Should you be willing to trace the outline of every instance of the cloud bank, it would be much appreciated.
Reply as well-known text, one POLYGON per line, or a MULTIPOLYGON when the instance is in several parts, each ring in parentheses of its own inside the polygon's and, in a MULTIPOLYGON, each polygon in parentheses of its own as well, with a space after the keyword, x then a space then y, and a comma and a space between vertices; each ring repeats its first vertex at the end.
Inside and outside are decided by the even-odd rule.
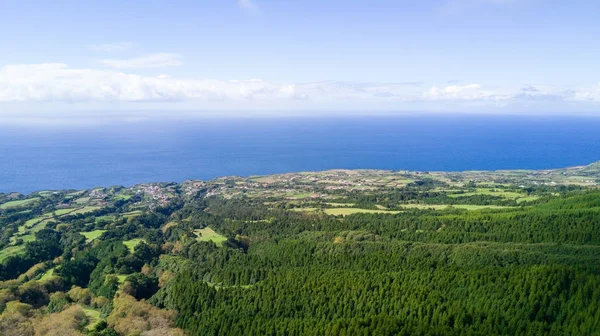
MULTIPOLYGON (((110 103, 128 102, 132 103, 177 102, 186 102, 197 108, 203 108, 208 101, 214 106, 224 105, 245 108, 275 106, 283 102, 288 106, 302 107, 307 102, 317 107, 345 106, 362 103, 368 106, 386 102, 388 106, 401 106, 405 103, 425 103, 440 107, 477 105, 482 106, 510 105, 515 103, 558 102, 573 104, 600 104, 600 85, 568 89, 542 86, 506 87, 489 87, 474 83, 433 86, 418 82, 379 83, 365 82, 340 82, 332 81, 305 83, 274 82, 257 79, 233 80, 175 78, 164 75, 158 76, 146 76, 117 70, 73 68, 61 63, 7 65, 0 68, 0 103, 22 103, 49 102, 74 104, 81 103, 110 103)), ((160 57, 150 60, 139 58, 112 64, 117 69, 135 68, 177 64, 171 57, 160 57)))

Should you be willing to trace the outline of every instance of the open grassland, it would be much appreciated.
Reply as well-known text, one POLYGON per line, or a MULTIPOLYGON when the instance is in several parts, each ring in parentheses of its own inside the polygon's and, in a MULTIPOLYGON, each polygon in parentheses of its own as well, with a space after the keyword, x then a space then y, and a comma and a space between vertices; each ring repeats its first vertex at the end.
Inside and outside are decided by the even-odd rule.
POLYGON ((39 279, 42 281, 50 279, 53 277, 55 277, 54 274, 54 272, 55 268, 51 268, 43 274, 43 276, 39 279))
POLYGON ((126 279, 129 275, 127 274, 115 274, 116 278, 117 277, 119 284, 120 284, 124 283, 126 279))
POLYGON ((336 207, 350 207, 355 206, 355 203, 343 203, 329 202, 324 203, 329 206, 336 207))
POLYGON ((215 232, 215 231, 208 227, 205 227, 207 228, 195 230, 194 233, 198 236, 197 239, 199 241, 212 241, 218 246, 222 246, 223 244, 227 239, 227 238, 215 232))
POLYGON ((134 238, 134 239, 123 241, 123 244, 132 252, 134 252, 135 247, 141 242, 144 240, 140 238, 134 238))
POLYGON ((133 197, 132 195, 124 194, 119 194, 114 196, 114 199, 119 200, 126 200, 124 201, 128 200, 133 197))
POLYGON ((68 214, 74 211, 76 209, 71 208, 68 208, 64 209, 59 209, 55 211, 54 210, 54 214, 57 216, 59 216, 63 215, 68 214))
POLYGON ((32 198, 28 199, 11 201, 4 203, 0 205, 0 209, 6 209, 25 206, 30 205, 38 201, 40 199, 38 198, 32 198))
POLYGON ((102 208, 103 207, 95 206, 85 206, 85 207, 78 209, 68 214, 71 215, 84 214, 98 210, 102 208))
POLYGON ((138 210, 134 210, 136 211, 131 211, 123 214, 124 217, 129 218, 138 216, 142 214, 142 211, 138 210))
POLYGON ((343 216, 360 213, 369 213, 392 214, 396 214, 400 212, 400 211, 377 210, 373 209, 348 208, 326 208, 328 209, 323 209, 324 212, 330 215, 338 216, 339 215, 343 216))
POLYGON ((96 223, 101 222, 111 222, 115 220, 116 218, 116 216, 112 215, 102 215, 104 216, 99 216, 95 217, 95 221, 96 223))
POLYGON ((489 209, 498 209, 511 208, 506 206, 484 205, 466 205, 462 204, 458 205, 438 204, 401 204, 400 206, 404 208, 419 209, 426 209, 441 210, 453 208, 458 209, 474 210, 489 209))
POLYGON ((25 247, 24 245, 21 245, 17 246, 11 246, 7 247, 0 251, 0 262, 2 262, 8 258, 8 257, 21 254, 25 251, 25 247))
POLYGON ((454 193, 448 194, 448 197, 455 198, 472 196, 479 195, 485 195, 498 196, 507 199, 512 200, 524 197, 528 197, 527 194, 517 192, 498 189, 478 188, 474 191, 462 193, 454 193))
POLYGON ((93 230, 95 231, 85 232, 81 232, 82 235, 85 236, 86 240, 86 242, 90 242, 100 237, 106 230, 93 230))

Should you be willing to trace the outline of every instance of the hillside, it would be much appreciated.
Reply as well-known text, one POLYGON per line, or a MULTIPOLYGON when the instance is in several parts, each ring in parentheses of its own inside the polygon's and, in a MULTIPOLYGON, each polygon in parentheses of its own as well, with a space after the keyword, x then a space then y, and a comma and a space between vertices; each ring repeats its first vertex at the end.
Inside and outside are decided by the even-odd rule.
POLYGON ((529 334, 533 335, 594 334, 600 332, 600 199, 596 163, 588 166, 544 171, 446 172, 423 172, 364 170, 337 170, 248 177, 225 177, 213 180, 142 184, 137 186, 37 192, 29 195, 0 193, 0 335, 285 335, 376 335, 529 334))

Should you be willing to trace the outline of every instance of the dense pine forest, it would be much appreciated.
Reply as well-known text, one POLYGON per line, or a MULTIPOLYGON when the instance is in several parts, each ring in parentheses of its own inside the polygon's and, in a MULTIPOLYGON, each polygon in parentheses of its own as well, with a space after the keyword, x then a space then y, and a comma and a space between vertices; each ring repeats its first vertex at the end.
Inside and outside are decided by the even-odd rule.
MULTIPOLYGON (((495 184, 412 177, 401 186, 366 189, 328 189, 316 183, 310 193, 294 190, 283 196, 271 192, 278 187, 265 183, 260 194, 233 178, 210 183, 158 184, 133 188, 114 187, 83 191, 44 192, 28 196, 0 194, 0 219, 2 252, 0 256, 0 335, 490 335, 600 335, 600 191, 590 186, 495 184)), ((294 182, 305 188, 308 182, 294 182)))

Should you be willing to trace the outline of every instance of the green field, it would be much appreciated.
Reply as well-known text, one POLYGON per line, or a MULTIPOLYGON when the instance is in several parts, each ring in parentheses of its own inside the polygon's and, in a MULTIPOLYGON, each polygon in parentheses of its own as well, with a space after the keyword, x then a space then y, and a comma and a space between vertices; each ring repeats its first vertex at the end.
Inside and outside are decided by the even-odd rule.
POLYGON ((392 214, 396 214, 400 212, 401 211, 395 211, 379 210, 371 209, 349 208, 329 208, 327 209, 323 209, 324 212, 330 215, 338 216, 339 215, 343 216, 360 213, 373 213, 392 214))
POLYGON ((123 216, 127 218, 138 216, 142 214, 142 211, 138 210, 134 210, 136 211, 132 211, 125 213, 123 213, 123 216))
POLYGON ((425 209, 442 210, 451 208, 471 210, 477 210, 489 208, 496 209, 511 208, 506 206, 482 205, 471 205, 457 204, 453 205, 443 204, 400 204, 401 207, 406 208, 421 209, 425 209))
POLYGON ((227 238, 215 232, 215 231, 208 227, 205 227, 207 228, 194 230, 194 233, 198 236, 197 239, 199 241, 212 241, 218 246, 222 246, 223 244, 227 239, 227 238))
POLYGON ((95 231, 85 232, 81 232, 82 235, 86 237, 86 242, 90 242, 100 237, 106 230, 93 230, 95 231))
POLYGON ((41 280, 47 280, 53 277, 54 277, 54 272, 55 268, 50 268, 52 269, 47 270, 40 279, 41 280))
POLYGON ((116 218, 116 216, 112 215, 106 215, 102 216, 99 216, 95 218, 95 222, 97 223, 101 221, 109 221, 111 222, 115 220, 116 218))
POLYGON ((119 195, 115 195, 114 198, 114 199, 121 200, 128 200, 133 197, 132 195, 120 194, 119 195))
POLYGON ((7 247, 0 251, 0 262, 2 262, 7 258, 11 256, 20 254, 24 252, 25 251, 25 247, 24 245, 20 245, 18 246, 11 246, 7 247))
POLYGON ((325 202, 325 204, 330 206, 337 207, 350 207, 355 206, 355 203, 343 203, 329 202, 325 202))
POLYGON ((134 238, 134 239, 123 241, 123 244, 132 252, 134 252, 135 247, 142 241, 144 240, 140 238, 134 238))
POLYGON ((101 316, 100 318, 101 313, 100 311, 84 307, 81 307, 88 319, 88 323, 86 326, 87 331, 88 330, 92 330, 101 320, 101 316))
POLYGON ((117 276, 118 280, 118 281, 120 284, 124 282, 125 280, 129 275, 125 274, 114 274, 117 276))
POLYGON ((70 208, 66 209, 59 209, 54 212, 56 216, 59 216, 67 214, 71 212, 76 209, 70 208))
POLYGON ((479 195, 486 195, 497 196, 502 197, 506 199, 516 199, 522 197, 527 197, 527 195, 522 193, 512 191, 508 191, 500 189, 478 188, 475 191, 471 192, 460 193, 448 194, 448 197, 455 198, 472 196, 479 195))
POLYGON ((103 207, 95 206, 85 206, 85 207, 78 209, 68 214, 71 215, 83 214, 87 213, 101 209, 103 207))
POLYGON ((39 198, 33 198, 29 199, 11 201, 7 202, 0 205, 0 209, 6 209, 18 207, 21 207, 29 205, 39 200, 39 198))

